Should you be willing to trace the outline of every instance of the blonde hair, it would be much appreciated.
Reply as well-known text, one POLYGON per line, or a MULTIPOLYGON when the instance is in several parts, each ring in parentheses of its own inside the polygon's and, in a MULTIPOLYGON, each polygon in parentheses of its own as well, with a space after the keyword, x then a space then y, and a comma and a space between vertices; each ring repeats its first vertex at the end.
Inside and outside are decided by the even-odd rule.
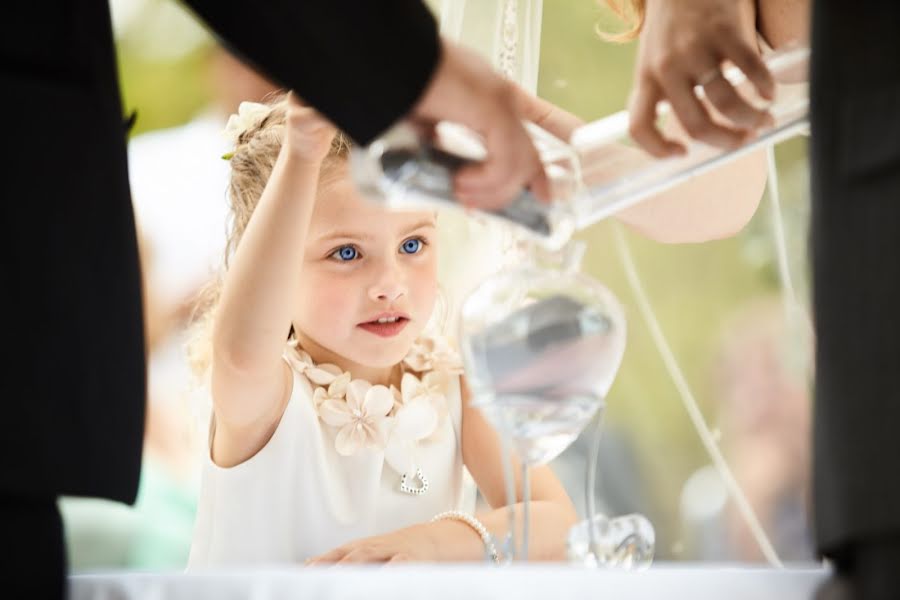
POLYGON ((605 0, 605 4, 618 16, 628 24, 629 28, 623 32, 617 33, 612 33, 606 32, 597 27, 598 34, 604 39, 608 41, 619 42, 627 42, 632 40, 640 34, 645 20, 645 0, 605 0))
MULTIPOLYGON (((238 246, 268 181, 282 146, 287 110, 287 94, 280 94, 267 103, 270 110, 239 134, 230 161, 231 168, 228 188, 229 214, 229 225, 222 269, 218 276, 203 290, 195 307, 193 331, 188 347, 188 357, 192 368, 197 376, 205 376, 211 364, 211 344, 212 325, 223 284, 224 274, 228 269, 230 260, 238 246)), ((319 176, 321 181, 331 176, 347 161, 351 147, 349 137, 339 131, 334 137, 328 154, 322 163, 319 176)))

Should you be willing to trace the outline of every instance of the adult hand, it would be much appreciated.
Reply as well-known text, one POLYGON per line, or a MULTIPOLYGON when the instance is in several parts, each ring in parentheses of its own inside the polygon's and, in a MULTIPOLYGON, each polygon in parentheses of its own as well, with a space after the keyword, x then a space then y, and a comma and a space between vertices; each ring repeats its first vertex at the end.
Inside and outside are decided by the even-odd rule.
POLYGON ((774 80, 758 53, 755 41, 755 6, 751 0, 646 0, 646 21, 642 30, 633 93, 630 104, 630 133, 633 139, 652 155, 662 157, 685 153, 685 147, 671 138, 664 137, 656 127, 656 104, 666 98, 684 128, 691 137, 717 147, 732 148, 744 142, 756 128, 771 122, 771 116, 765 111, 750 105, 722 75, 724 61, 732 62, 748 77, 762 98, 770 100, 774 97, 774 80), (696 85, 701 85, 708 100, 727 122, 715 118, 693 92, 696 85))
POLYGON ((429 123, 445 120, 465 125, 483 137, 487 153, 485 161, 461 168, 454 179, 454 192, 463 203, 480 208, 493 209, 504 207, 523 187, 527 187, 541 199, 546 200, 550 197, 547 179, 535 148, 522 123, 524 118, 518 92, 513 84, 499 76, 479 55, 445 40, 439 65, 431 82, 419 102, 412 110, 411 118, 429 123))
POLYGON ((526 120, 534 123, 564 142, 569 142, 574 130, 585 124, 583 120, 571 113, 541 98, 531 94, 515 84, 513 88, 518 109, 526 120))

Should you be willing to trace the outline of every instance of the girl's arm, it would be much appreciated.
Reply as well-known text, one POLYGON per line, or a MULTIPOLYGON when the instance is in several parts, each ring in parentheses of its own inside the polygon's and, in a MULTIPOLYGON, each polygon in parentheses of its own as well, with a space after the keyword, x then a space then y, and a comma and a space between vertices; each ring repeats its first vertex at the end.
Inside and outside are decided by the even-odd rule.
POLYGON ((314 205, 321 162, 328 151, 334 129, 310 108, 300 106, 291 94, 288 102, 284 140, 273 170, 231 261, 213 325, 212 391, 216 426, 212 450, 215 462, 221 466, 233 466, 249 458, 265 445, 278 423, 290 392, 290 371, 281 359, 300 288, 299 270, 303 260, 304 243, 314 205))

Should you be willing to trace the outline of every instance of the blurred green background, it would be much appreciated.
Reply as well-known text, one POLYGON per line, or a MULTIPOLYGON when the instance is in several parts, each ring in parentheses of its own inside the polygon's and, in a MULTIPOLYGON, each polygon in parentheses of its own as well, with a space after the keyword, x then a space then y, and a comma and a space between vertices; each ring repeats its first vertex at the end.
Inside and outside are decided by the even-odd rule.
MULTIPOLYGON (((626 233, 641 277, 664 330, 708 421, 715 427, 720 409, 712 370, 721 352, 723 326, 743 306, 758 296, 779 293, 768 193, 749 227, 731 239, 695 245, 663 245, 626 233)), ((647 485, 641 508, 647 512, 657 529, 657 556, 672 560, 697 558, 679 511, 683 487, 692 473, 710 463, 688 419, 636 307, 613 243, 612 224, 605 221, 580 234, 589 244, 584 270, 608 285, 625 305, 629 324, 628 345, 623 365, 609 398, 605 425, 624 432, 635 443, 638 474, 647 485)), ((131 135, 183 124, 204 109, 212 95, 206 71, 211 57, 212 40, 176 3, 168 0, 117 0, 113 2, 125 110, 137 110, 137 123, 131 135)), ((608 10, 593 0, 548 0, 544 2, 538 95, 590 121, 623 109, 631 86, 636 43, 616 44, 602 40, 597 31, 622 30, 622 23, 608 10)), ((791 270, 803 299, 807 295, 806 224, 809 213, 805 140, 796 138, 777 147, 783 217, 785 221, 791 270)), ((165 566, 164 559, 138 566, 165 566)))

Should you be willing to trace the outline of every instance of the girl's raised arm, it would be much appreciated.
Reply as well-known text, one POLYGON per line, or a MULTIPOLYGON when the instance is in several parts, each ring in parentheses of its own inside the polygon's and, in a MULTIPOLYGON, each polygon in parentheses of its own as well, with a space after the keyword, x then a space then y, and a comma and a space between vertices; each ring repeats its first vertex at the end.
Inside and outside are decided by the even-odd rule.
MULTIPOLYGON (((265 445, 278 423, 291 389, 289 371, 281 358, 290 328, 293 308, 299 296, 299 278, 306 236, 314 206, 321 163, 328 152, 335 129, 311 109, 300 105, 290 94, 287 99, 283 141, 268 180, 231 260, 225 279, 221 298, 214 317, 211 383, 216 426, 212 451, 215 462, 221 466, 233 466, 252 456, 265 445)), ((238 159, 239 148, 232 160, 238 159)))

